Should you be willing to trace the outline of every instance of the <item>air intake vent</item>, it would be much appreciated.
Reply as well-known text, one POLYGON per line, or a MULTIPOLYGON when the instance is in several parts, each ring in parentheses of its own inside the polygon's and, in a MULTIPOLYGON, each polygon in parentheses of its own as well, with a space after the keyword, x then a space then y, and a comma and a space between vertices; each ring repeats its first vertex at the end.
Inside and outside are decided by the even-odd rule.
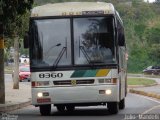
POLYGON ((87 79, 83 80, 68 80, 54 81, 53 84, 56 85, 83 85, 94 84, 94 79, 87 79))

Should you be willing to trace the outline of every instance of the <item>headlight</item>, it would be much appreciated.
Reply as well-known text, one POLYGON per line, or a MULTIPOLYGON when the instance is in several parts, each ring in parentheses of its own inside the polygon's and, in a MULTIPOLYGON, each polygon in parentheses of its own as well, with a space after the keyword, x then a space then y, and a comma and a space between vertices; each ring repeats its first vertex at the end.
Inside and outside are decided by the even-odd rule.
POLYGON ((99 90, 99 94, 103 94, 110 95, 112 94, 112 91, 109 89, 105 90, 99 90))
POLYGON ((106 95, 110 95, 112 93, 110 89, 106 90, 105 93, 106 95))
POLYGON ((38 98, 39 97, 43 97, 43 93, 39 92, 41 93, 37 93, 38 98))
POLYGON ((45 97, 49 96, 49 92, 41 92, 37 93, 37 95, 39 98, 44 97, 45 97))

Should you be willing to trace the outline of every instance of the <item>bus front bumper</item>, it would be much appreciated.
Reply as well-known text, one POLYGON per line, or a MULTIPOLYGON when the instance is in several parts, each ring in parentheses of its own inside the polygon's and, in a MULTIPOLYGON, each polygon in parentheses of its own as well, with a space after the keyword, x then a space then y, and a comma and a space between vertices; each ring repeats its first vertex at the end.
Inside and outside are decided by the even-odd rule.
POLYGON ((66 104, 83 103, 99 103, 114 102, 118 102, 119 100, 119 89, 117 85, 99 85, 95 86, 81 86, 63 87, 58 87, 32 88, 32 104, 34 105, 51 104, 66 104))

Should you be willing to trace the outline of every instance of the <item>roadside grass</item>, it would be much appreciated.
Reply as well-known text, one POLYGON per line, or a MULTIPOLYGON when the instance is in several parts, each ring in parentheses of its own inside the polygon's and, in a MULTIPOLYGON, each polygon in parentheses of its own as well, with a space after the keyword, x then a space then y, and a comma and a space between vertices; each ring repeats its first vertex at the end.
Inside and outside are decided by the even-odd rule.
POLYGON ((156 81, 150 79, 140 78, 128 78, 127 80, 127 84, 130 85, 142 85, 146 86, 156 84, 156 81))

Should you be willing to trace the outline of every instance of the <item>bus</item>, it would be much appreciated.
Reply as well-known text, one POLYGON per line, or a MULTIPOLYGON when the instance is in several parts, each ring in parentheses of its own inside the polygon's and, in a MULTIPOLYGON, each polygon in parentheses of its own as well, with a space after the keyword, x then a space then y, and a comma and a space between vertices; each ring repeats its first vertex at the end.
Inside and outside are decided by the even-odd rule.
POLYGON ((116 114, 121 109, 125 109, 125 99, 127 92, 127 85, 126 81, 127 77, 127 69, 126 46, 123 23, 118 13, 111 3, 99 2, 66 2, 62 3, 55 3, 38 6, 32 9, 30 18, 29 29, 24 38, 24 47, 29 48, 31 77, 32 95, 32 105, 39 108, 41 115, 50 115, 52 105, 56 107, 59 112, 75 110, 75 107, 86 106, 92 106, 101 105, 106 106, 106 111, 108 110, 112 114, 116 114))

